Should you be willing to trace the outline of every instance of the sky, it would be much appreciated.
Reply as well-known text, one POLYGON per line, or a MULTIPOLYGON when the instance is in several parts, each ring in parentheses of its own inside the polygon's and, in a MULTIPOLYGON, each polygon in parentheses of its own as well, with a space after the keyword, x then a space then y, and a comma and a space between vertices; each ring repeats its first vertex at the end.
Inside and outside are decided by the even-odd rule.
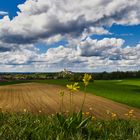
POLYGON ((65 68, 72 71, 79 72, 85 72, 122 71, 140 70, 140 4, 139 0, 81 0, 17 0, 1 0, 0 3, 0 72, 54 72, 63 70, 65 68))

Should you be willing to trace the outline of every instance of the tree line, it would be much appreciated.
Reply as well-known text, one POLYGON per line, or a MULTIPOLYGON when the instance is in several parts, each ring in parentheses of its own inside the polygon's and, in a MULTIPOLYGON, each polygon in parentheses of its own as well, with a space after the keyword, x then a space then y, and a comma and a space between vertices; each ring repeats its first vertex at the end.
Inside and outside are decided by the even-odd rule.
MULTIPOLYGON (((11 80, 38 80, 55 79, 67 79, 71 81, 81 81, 83 77, 84 73, 66 72, 68 73, 62 72, 58 72, 54 73, 0 73, 0 81, 11 80)), ((140 71, 127 71, 125 72, 121 71, 117 71, 115 72, 109 72, 93 73, 87 73, 92 75, 92 79, 90 80, 109 80, 122 79, 139 78, 140 78, 140 71)))

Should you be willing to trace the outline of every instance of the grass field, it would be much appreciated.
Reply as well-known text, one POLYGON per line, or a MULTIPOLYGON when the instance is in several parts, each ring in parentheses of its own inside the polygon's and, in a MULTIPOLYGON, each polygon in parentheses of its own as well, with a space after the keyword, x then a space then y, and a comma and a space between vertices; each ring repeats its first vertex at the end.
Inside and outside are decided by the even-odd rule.
MULTIPOLYGON (((92 93, 95 95, 104 97, 121 103, 127 104, 127 105, 135 107, 140 108, 140 79, 131 79, 129 80, 95 80, 94 83, 91 83, 88 85, 87 92, 92 93)), ((40 81, 38 82, 44 83, 55 84, 65 86, 68 82, 69 84, 68 80, 47 80, 45 81, 40 81)), ((83 86, 80 87, 83 87, 81 88, 82 92, 84 90, 83 86)), ((82 83, 81 84, 82 86, 82 83)))
POLYGON ((25 83, 32 82, 27 80, 28 81, 23 80, 25 81, 8 81, 0 82, 0 86, 12 85, 16 84, 25 83))
POLYGON ((139 140, 140 138, 140 123, 139 121, 129 120, 114 120, 105 121, 97 120, 93 120, 92 117, 85 117, 80 113, 75 113, 71 115, 67 115, 61 114, 47 116, 45 115, 34 115, 26 113, 20 114, 6 114, 0 113, 0 139, 3 140, 139 140))

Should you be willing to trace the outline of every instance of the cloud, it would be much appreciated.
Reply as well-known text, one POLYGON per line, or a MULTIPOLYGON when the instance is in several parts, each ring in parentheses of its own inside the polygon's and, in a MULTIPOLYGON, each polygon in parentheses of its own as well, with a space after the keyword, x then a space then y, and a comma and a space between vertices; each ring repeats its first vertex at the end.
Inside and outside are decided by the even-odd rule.
POLYGON ((8 15, 8 12, 2 11, 0 11, 0 16, 3 16, 8 15))
MULTIPOLYGON (((118 48, 122 47, 123 43, 124 45, 124 40, 120 39, 112 38, 105 38, 101 40, 93 40, 90 38, 88 38, 84 41, 80 42, 79 47, 78 45, 78 50, 81 56, 85 56, 89 57, 90 56, 94 56, 107 57, 111 54, 113 53, 111 52, 115 53, 115 51, 117 51, 118 48)), ((116 52, 116 53, 120 53, 118 52, 116 52)))
MULTIPOLYGON (((18 16, 11 20, 7 17, 4 17, 0 22, 0 39, 4 42, 23 44, 34 43, 41 39, 47 39, 53 36, 60 35, 64 36, 66 35, 70 35, 75 37, 80 35, 86 30, 93 29, 96 27, 106 26, 110 26, 115 23, 115 24, 130 25, 135 25, 140 23, 139 9, 140 5, 139 0, 133 0, 135 1, 127 0, 107 0, 106 2, 103 0, 89 0, 85 1, 75 0, 77 1, 71 0, 63 0, 59 1, 55 0, 49 0, 45 1, 41 0, 29 0, 24 3, 18 6, 21 12, 18 12, 18 16)), ((94 30, 94 32, 100 32, 95 30, 94 30)))
POLYGON ((139 67, 140 67, 140 44, 139 44, 135 46, 124 46, 124 40, 115 38, 105 38, 101 40, 99 40, 87 38, 86 40, 78 42, 80 44, 75 47, 67 47, 61 46, 54 48, 49 48, 46 53, 44 53, 40 54, 39 50, 34 48, 34 45, 23 45, 19 47, 20 48, 12 51, 8 51, 2 52, 0 54, 0 59, 1 65, 6 65, 3 67, 7 67, 9 65, 14 67, 8 68, 11 70, 15 70, 15 66, 19 70, 22 71, 27 69, 31 71, 59 71, 63 69, 63 68, 67 68, 76 71, 101 71, 106 70, 108 71, 120 69, 120 70, 135 69, 139 67))
POLYGON ((84 1, 78 0, 45 0, 27 0, 26 2, 18 6, 20 12, 16 13, 19 14, 11 20, 6 12, 0 12, 0 15, 5 15, 0 21, 0 65, 10 65, 15 67, 11 67, 12 71, 17 67, 22 70, 24 65, 27 69, 36 69, 40 68, 41 71, 48 69, 58 69, 62 68, 67 67, 77 70, 83 70, 87 69, 87 70, 99 68, 100 69, 108 66, 108 69, 114 69, 116 65, 118 67, 130 66, 135 65, 139 66, 140 55, 138 53, 140 50, 139 44, 135 46, 124 46, 124 40, 120 38, 105 38, 100 40, 94 39, 88 37, 93 34, 100 35, 108 35, 112 34, 107 29, 114 24, 121 25, 136 25, 140 24, 140 5, 139 0, 88 0, 84 1), (37 43, 42 43, 48 45, 50 45, 55 42, 58 42, 64 38, 68 43, 64 46, 59 46, 55 48, 48 48, 47 53, 42 53, 38 50, 35 47, 37 43))
POLYGON ((33 45, 19 45, 21 46, 14 45, 10 45, 12 46, 8 46, 10 47, 6 49, 7 48, 1 48, 0 46, 0 65, 4 64, 7 65, 20 65, 24 64, 23 65, 27 64, 27 65, 39 58, 40 55, 39 54, 37 49, 33 47, 35 46, 33 45))
POLYGON ((131 47, 129 46, 125 47, 124 44, 124 40, 115 38, 105 38, 101 40, 93 40, 89 38, 85 40, 78 43, 80 44, 76 47, 68 47, 60 46, 56 48, 50 48, 45 55, 46 61, 46 65, 50 67, 55 67, 58 69, 64 68, 68 68, 77 71, 81 71, 88 70, 90 71, 99 69, 103 71, 103 70, 107 70, 109 71, 114 69, 115 70, 119 69, 122 70, 127 70, 127 68, 134 68, 134 69, 139 66, 140 66, 140 56, 138 52, 140 51, 140 46, 139 44, 135 46, 131 47))

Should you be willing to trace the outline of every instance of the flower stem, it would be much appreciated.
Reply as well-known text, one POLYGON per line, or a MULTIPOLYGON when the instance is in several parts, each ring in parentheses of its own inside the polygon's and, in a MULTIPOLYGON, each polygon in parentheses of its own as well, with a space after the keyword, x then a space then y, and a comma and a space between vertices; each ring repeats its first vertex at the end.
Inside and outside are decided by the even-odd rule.
POLYGON ((71 111, 72 99, 72 93, 70 91, 70 114, 72 110, 71 111))
POLYGON ((86 85, 84 88, 84 98, 82 103, 81 110, 82 111, 85 103, 86 95, 86 85))
POLYGON ((62 95, 61 104, 61 112, 63 112, 63 103, 64 105, 63 101, 63 97, 62 95))

